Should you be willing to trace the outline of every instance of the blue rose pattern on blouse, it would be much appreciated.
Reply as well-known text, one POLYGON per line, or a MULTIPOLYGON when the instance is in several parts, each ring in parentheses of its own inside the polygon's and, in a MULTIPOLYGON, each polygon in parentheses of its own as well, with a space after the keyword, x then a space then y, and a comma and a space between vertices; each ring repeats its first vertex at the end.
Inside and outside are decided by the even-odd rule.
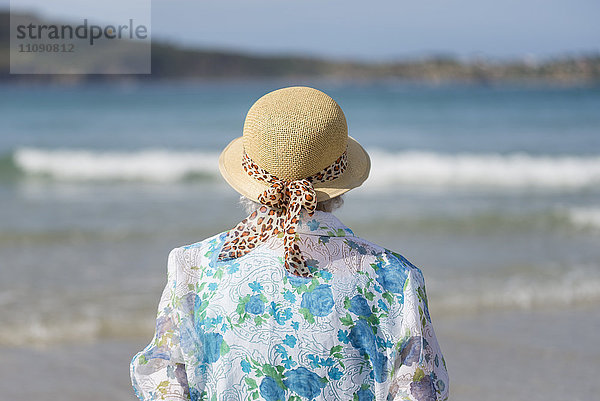
POLYGON ((407 269, 405 269, 400 260, 393 255, 387 254, 388 258, 389 264, 381 264, 376 271, 377 277, 377 281, 384 289, 393 293, 398 294, 403 292, 403 288, 407 278, 407 269))
POLYGON ((372 391, 367 388, 368 389, 362 389, 357 392, 357 395, 358 401, 373 401, 374 399, 374 395, 372 391))
POLYGON ((218 333, 205 333, 202 337, 203 350, 204 360, 205 363, 211 363, 215 362, 219 359, 220 355, 221 346, 223 341, 223 336, 218 333))
POLYGON ((317 316, 322 317, 326 316, 331 312, 334 305, 333 294, 330 285, 320 284, 315 289, 310 292, 307 292, 302 295, 301 307, 309 310, 313 316, 317 316))
POLYGON ((370 356, 375 354, 377 348, 375 336, 372 327, 363 319, 358 319, 355 325, 351 328, 349 337, 351 342, 352 346, 359 350, 361 354, 370 356))
POLYGON ((327 400, 333 394, 341 400, 372 401, 386 388, 392 398, 421 401, 446 399, 448 387, 445 363, 431 329, 427 301, 421 272, 401 256, 353 236, 350 230, 326 220, 317 212, 314 219, 303 225, 312 233, 315 246, 330 248, 332 253, 356 255, 366 261, 350 281, 342 281, 327 265, 343 258, 322 259, 317 253, 310 256, 313 278, 294 277, 283 269, 281 254, 267 249, 256 249, 244 258, 219 262, 215 260, 225 236, 221 234, 192 246, 176 248, 177 252, 186 252, 186 267, 169 262, 169 281, 159 307, 154 341, 132 360, 132 381, 138 397, 143 400, 165 400, 172 392, 189 396, 193 400, 222 400, 224 389, 235 387, 226 399, 281 401, 327 400), (164 370, 153 371, 166 363, 164 370))
POLYGON ((321 389, 325 386, 325 382, 316 374, 303 367, 302 367, 286 372, 284 381, 283 382, 290 390, 301 396, 310 400, 316 398, 321 393, 321 389))
POLYGON ((252 314, 257 315, 259 315, 263 313, 265 309, 265 305, 259 295, 254 295, 252 296, 251 296, 249 301, 246 303, 245 307, 245 311, 252 314))
POLYGON ((367 300, 361 295, 355 295, 350 301, 350 306, 349 311, 357 315, 362 316, 369 316, 373 314, 367 300))
POLYGON ((376 382, 381 383, 385 381, 385 369, 387 365, 387 357, 382 353, 378 351, 378 348, 375 334, 373 332, 374 328, 370 326, 368 322, 361 318, 356 322, 355 326, 350 329, 350 342, 352 346, 359 350, 360 354, 368 356, 370 362, 373 370, 373 375, 376 382))
POLYGON ((285 392, 283 388, 279 386, 275 380, 271 377, 266 376, 262 381, 259 387, 260 394, 265 400, 270 401, 285 401, 285 392))

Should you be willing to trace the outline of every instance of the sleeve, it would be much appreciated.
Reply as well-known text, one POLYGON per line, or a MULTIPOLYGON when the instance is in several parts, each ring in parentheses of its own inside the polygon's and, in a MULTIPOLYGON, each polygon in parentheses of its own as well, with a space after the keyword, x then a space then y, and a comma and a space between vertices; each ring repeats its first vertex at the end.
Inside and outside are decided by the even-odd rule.
POLYGON ((390 391, 391 399, 395 401, 405 400, 418 401, 439 401, 448 399, 449 381, 446 364, 437 340, 430 317, 423 275, 418 268, 412 268, 409 274, 404 293, 404 308, 401 332, 403 337, 397 342, 390 391))
POLYGON ((179 249, 175 248, 169 253, 167 267, 167 282, 161 297, 158 308, 155 333, 151 343, 133 357, 130 366, 130 372, 132 384, 137 397, 142 401, 157 400, 190 400, 189 391, 185 366, 179 343, 178 319, 175 307, 178 303, 176 293, 177 277, 177 265, 179 249))

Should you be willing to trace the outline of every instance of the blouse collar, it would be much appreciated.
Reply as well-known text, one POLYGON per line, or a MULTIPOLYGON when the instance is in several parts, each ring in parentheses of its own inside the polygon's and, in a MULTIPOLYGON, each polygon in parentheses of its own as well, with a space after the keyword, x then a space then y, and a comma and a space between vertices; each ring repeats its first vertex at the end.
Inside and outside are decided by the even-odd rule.
POLYGON ((342 223, 338 218, 331 213, 317 210, 312 216, 309 216, 306 210, 302 210, 299 221, 297 231, 299 233, 310 235, 325 236, 333 237, 354 236, 353 231, 342 223))

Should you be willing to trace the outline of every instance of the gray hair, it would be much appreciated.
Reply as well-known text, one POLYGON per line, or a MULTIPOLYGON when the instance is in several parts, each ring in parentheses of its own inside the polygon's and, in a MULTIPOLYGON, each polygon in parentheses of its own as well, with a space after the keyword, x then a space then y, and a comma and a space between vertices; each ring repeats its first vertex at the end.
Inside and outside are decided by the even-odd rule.
MULTIPOLYGON (((328 212, 332 212, 342 206, 344 202, 342 195, 340 195, 333 198, 323 201, 317 203, 317 210, 328 212)), ((242 195, 239 200, 240 204, 246 213, 249 214, 256 210, 260 205, 259 203, 248 198, 242 195)))

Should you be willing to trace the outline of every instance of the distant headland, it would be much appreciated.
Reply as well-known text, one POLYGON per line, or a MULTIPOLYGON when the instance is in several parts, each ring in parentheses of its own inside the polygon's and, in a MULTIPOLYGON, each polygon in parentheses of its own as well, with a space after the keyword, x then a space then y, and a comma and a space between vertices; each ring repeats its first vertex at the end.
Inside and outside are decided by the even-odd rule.
POLYGON ((514 82, 552 83, 562 85, 600 84, 600 53, 564 55, 542 60, 523 59, 503 61, 493 61, 482 59, 464 61, 452 55, 432 55, 415 59, 375 62, 353 61, 342 61, 297 55, 259 55, 239 52, 188 48, 154 39, 151 48, 151 75, 78 75, 74 76, 58 75, 9 75, 9 42, 10 16, 6 10, 0 13, 0 81, 21 81, 44 82, 63 81, 78 82, 123 80, 182 80, 205 79, 218 80, 264 78, 320 78, 368 80, 389 79, 437 83, 454 82, 479 83, 514 82))

